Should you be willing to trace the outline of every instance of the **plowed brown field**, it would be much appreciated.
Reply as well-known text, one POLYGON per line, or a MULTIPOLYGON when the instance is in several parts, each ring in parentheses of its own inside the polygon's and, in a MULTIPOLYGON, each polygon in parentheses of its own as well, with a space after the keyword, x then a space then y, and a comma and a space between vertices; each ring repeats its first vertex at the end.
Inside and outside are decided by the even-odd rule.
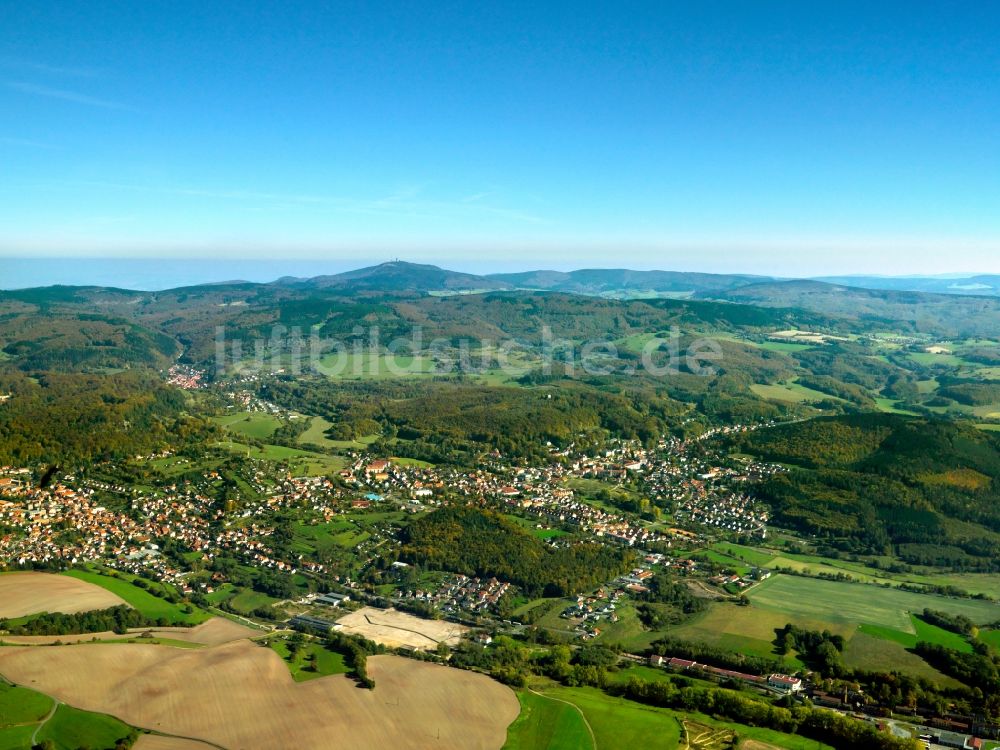
POLYGON ((242 639, 219 646, 193 650, 129 644, 87 644, 46 648, 8 647, 0 650, 0 675, 81 708, 111 714, 135 726, 187 737, 204 739, 231 750, 345 750, 387 747, 396 750, 420 750, 437 747, 458 750, 498 750, 505 743, 506 729, 520 711, 514 692, 482 675, 394 656, 370 657, 369 672, 377 684, 374 691, 362 689, 346 676, 336 675, 295 684, 285 664, 275 652, 242 639))

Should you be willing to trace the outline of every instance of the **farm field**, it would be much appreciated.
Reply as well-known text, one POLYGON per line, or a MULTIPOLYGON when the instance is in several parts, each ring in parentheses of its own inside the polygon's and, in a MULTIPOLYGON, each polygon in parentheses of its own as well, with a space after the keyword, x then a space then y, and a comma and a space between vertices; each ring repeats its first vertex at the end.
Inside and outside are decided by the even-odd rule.
POLYGON ((424 650, 432 650, 441 642, 451 645, 457 645, 463 636, 469 629, 464 626, 442 620, 428 620, 392 609, 384 610, 371 607, 365 607, 339 619, 337 623, 344 632, 362 636, 380 644, 391 647, 409 647, 424 650))
POLYGON ((128 601, 106 588, 86 580, 44 573, 26 572, 0 574, 0 618, 16 618, 44 612, 59 612, 68 614, 125 605, 128 601))
POLYGON ((882 626, 907 633, 915 632, 908 613, 922 611, 926 608, 945 609, 954 614, 962 614, 980 624, 1000 619, 1000 605, 988 601, 948 598, 881 587, 873 589, 864 584, 839 582, 778 574, 756 586, 747 593, 755 608, 780 613, 798 618, 803 617, 834 623, 849 623, 882 626))
POLYGON ((149 734, 142 734, 134 746, 134 750, 212 750, 212 746, 201 742, 179 738, 149 734))
POLYGON ((260 631, 249 628, 222 617, 214 617, 199 625, 189 628, 181 627, 143 628, 131 629, 127 636, 110 631, 72 635, 32 636, 4 636, 3 640, 8 644, 21 645, 46 645, 60 642, 65 644, 90 642, 95 639, 102 641, 120 641, 149 634, 151 642, 159 642, 179 647, 207 645, 211 646, 260 635, 260 631))
POLYGON ((483 675, 393 656, 370 657, 367 667, 378 688, 374 691, 361 690, 349 678, 338 675, 295 683, 282 659, 273 651, 245 640, 210 648, 186 650, 140 645, 85 645, 50 648, 9 647, 0 651, 0 672, 15 681, 34 680, 38 689, 83 709, 111 714, 136 726, 208 741, 226 747, 284 750, 290 747, 327 750, 332 736, 344 750, 386 746, 406 750, 425 748, 431 743, 455 749, 502 747, 508 726, 518 716, 519 704, 513 692, 483 675))
POLYGON ((171 624, 197 624, 209 619, 209 614, 195 610, 190 613, 184 611, 181 606, 155 596, 147 591, 132 584, 130 579, 112 577, 91 571, 73 569, 59 575, 92 584, 108 591, 142 613, 147 617, 156 620, 163 618, 171 624))

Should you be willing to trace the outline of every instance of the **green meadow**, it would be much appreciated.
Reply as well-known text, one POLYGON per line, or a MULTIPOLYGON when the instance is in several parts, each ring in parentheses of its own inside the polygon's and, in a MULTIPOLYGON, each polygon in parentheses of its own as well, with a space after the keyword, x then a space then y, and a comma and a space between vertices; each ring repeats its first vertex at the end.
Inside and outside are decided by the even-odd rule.
POLYGON ((60 705, 51 719, 46 722, 38 733, 36 741, 40 744, 51 741, 58 750, 79 750, 79 748, 113 748, 118 741, 127 737, 133 730, 129 726, 110 716, 82 711, 65 705, 60 705))
POLYGON ((925 608, 944 609, 953 614, 963 614, 979 624, 1000 620, 1000 604, 981 600, 949 598, 883 587, 875 588, 865 584, 831 581, 787 575, 776 575, 753 588, 748 595, 755 607, 791 616, 806 617, 834 623, 851 623, 881 626, 907 633, 915 632, 909 614, 922 612, 925 608))
POLYGON ((209 614, 190 606, 191 612, 184 611, 188 605, 174 604, 132 584, 133 577, 127 577, 127 574, 120 574, 124 578, 118 578, 100 574, 91 570, 72 569, 62 574, 97 585, 115 594, 148 618, 156 620, 164 618, 173 625, 194 625, 209 619, 209 614))
POLYGON ((240 412, 233 414, 216 417, 212 420, 225 429, 257 440, 267 440, 283 422, 273 415, 256 412, 240 412))

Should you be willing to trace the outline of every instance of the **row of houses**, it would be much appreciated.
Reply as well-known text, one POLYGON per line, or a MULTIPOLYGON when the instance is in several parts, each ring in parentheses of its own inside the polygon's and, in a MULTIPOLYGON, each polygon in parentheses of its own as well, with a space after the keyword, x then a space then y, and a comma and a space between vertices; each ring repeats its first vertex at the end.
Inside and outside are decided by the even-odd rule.
POLYGON ((649 658, 650 666, 679 671, 694 671, 713 675, 717 677, 736 680, 759 687, 766 687, 782 693, 789 694, 801 692, 804 688, 804 683, 800 678, 784 674, 776 673, 765 676, 754 675, 704 664, 682 658, 654 655, 649 658))

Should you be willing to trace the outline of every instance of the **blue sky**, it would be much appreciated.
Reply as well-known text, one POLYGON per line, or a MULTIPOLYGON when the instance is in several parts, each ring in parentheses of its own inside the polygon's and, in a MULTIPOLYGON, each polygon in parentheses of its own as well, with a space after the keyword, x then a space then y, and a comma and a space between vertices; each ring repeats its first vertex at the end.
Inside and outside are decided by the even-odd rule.
POLYGON ((477 270, 541 267, 619 266, 782 274, 1000 272, 1000 5, 978 2, 462 3, 81 2, 41 1, 0 5, 0 257, 99 256, 323 259, 353 265, 396 257, 477 270))

